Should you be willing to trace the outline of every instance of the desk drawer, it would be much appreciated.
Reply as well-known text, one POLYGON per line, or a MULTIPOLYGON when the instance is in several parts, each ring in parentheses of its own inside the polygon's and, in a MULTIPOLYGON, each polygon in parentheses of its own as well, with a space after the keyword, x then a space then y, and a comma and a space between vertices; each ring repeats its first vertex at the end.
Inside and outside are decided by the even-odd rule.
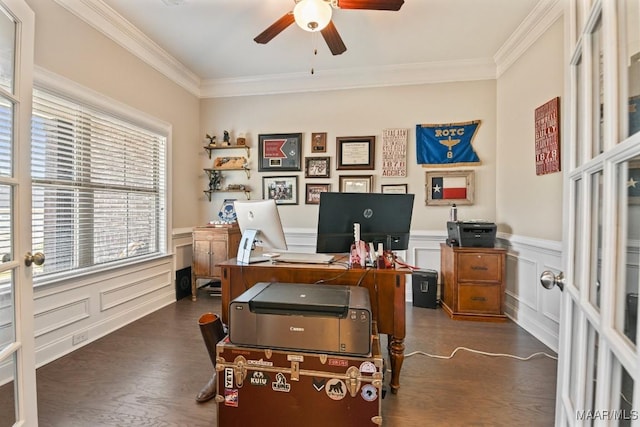
POLYGON ((467 253, 462 253, 458 255, 458 280, 463 281, 489 281, 500 282, 502 279, 502 256, 495 254, 467 253))
POLYGON ((498 284, 465 284, 459 284, 458 295, 458 307, 460 312, 488 314, 501 314, 502 294, 502 287, 498 284))

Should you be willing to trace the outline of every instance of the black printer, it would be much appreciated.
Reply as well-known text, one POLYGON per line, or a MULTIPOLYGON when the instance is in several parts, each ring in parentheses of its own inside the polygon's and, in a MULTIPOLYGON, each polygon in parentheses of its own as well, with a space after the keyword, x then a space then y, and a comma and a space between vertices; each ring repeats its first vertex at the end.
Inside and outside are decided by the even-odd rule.
POLYGON ((447 244, 451 246, 472 247, 493 248, 495 244, 496 232, 496 227, 495 223, 484 222, 480 221, 447 221, 447 231, 448 233, 447 244))

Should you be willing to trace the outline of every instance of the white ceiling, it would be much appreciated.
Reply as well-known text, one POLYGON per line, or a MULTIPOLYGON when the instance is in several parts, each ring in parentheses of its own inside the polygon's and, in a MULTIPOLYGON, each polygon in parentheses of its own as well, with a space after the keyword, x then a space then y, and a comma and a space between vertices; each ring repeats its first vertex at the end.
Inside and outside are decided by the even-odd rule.
MULTIPOLYGON (((293 24, 265 45, 254 43, 253 38, 294 7, 294 0, 82 0, 100 9, 126 25, 133 25, 156 44, 155 48, 178 61, 178 66, 184 66, 201 92, 217 92, 221 83, 272 80, 282 82, 304 79, 313 86, 315 79, 351 75, 352 86, 357 86, 358 80, 377 73, 376 79, 392 81, 398 73, 424 74, 434 69, 447 70, 469 66, 492 66, 495 78, 496 56, 514 34, 522 33, 525 22, 541 18, 543 11, 555 6, 556 0, 406 0, 400 11, 333 10, 333 21, 348 50, 340 56, 332 56, 321 35, 304 31, 293 24), (316 46, 318 54, 312 54, 316 46), (316 72, 311 76, 312 67, 316 72)), ((56 0, 68 7, 72 0, 56 0)))

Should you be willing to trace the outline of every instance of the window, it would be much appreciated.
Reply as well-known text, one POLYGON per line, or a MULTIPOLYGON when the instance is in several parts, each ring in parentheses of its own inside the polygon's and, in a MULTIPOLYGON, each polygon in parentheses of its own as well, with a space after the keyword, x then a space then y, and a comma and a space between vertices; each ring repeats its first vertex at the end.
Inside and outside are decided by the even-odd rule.
POLYGON ((166 248, 166 181, 165 158, 167 138, 159 133, 134 124, 113 114, 43 90, 34 89, 32 131, 32 252, 44 252, 47 261, 41 266, 34 266, 34 279, 51 278, 55 275, 74 273, 84 269, 153 254, 164 253, 166 248))

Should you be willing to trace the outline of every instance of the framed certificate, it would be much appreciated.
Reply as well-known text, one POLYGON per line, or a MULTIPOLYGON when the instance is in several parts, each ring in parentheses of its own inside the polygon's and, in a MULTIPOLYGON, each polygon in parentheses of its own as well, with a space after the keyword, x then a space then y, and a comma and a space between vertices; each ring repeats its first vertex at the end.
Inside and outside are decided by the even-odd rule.
POLYGON ((336 137, 337 170, 371 170, 375 169, 374 165, 375 153, 375 136, 363 136, 359 137, 336 137))

